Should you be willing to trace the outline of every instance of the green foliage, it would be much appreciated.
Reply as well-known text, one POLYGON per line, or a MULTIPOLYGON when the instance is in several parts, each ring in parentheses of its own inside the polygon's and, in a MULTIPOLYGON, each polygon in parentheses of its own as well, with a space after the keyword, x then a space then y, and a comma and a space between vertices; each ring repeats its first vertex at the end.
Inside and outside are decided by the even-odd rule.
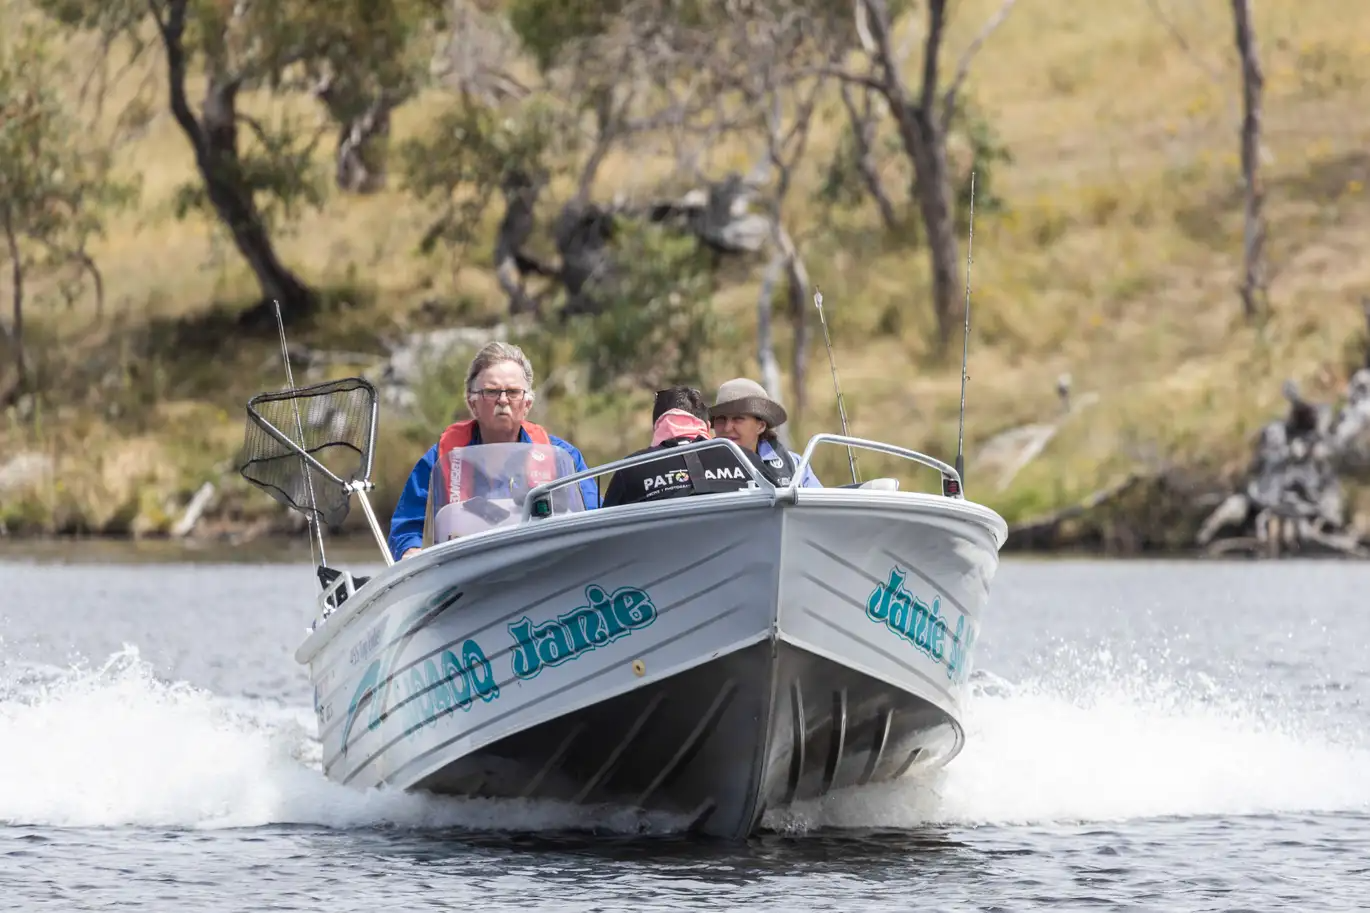
MULTIPOLYGON (((58 93, 63 73, 50 51, 46 33, 25 25, 15 41, 0 43, 0 236, 0 257, 19 267, 21 279, 32 272, 57 273, 57 292, 69 302, 78 295, 87 277, 99 279, 93 262, 84 250, 89 240, 102 233, 108 210, 130 203, 137 195, 137 183, 113 180, 110 150, 97 142, 84 140, 90 133, 58 93), (13 263, 14 249, 18 250, 18 264, 13 263)), ((16 323, 20 323, 20 289, 13 289, 16 323)), ((22 347, 22 339, 14 339, 15 346, 22 347)))
POLYGON ((471 101, 458 102, 440 115, 427 133, 404 142, 398 150, 406 189, 438 212, 419 246, 423 253, 432 253, 440 243, 463 248, 472 243, 490 203, 503 187, 519 184, 538 184, 548 179, 556 169, 566 167, 559 157, 568 135, 562 128, 562 114, 545 98, 535 96, 509 116, 471 101))
MULTIPOLYGON (((331 66, 335 72, 354 72, 374 76, 381 84, 392 85, 412 77, 420 61, 416 40, 442 24, 443 4, 437 0, 335 0, 326 4, 307 0, 280 0, 270 3, 225 3, 218 0, 169 0, 160 7, 186 2, 185 50, 203 63, 207 71, 224 78, 241 80, 244 87, 289 91, 305 87, 296 79, 302 70, 308 80, 317 76, 322 66, 331 66)), ((102 0, 43 0, 49 4, 98 6, 102 0)))
MULTIPOLYGON (((314 53, 300 54, 307 84, 313 87, 325 80, 329 89, 320 96, 335 123, 346 124, 360 117, 383 96, 397 103, 413 96, 424 85, 440 33, 446 24, 447 5, 441 0, 343 0, 329 3, 306 3, 280 24, 281 31, 296 34, 287 47, 313 47, 314 53)), ((291 69, 278 67, 272 70, 272 89, 299 88, 287 79, 291 69)))
POLYGON ((954 187, 957 223, 962 231, 968 223, 970 199, 970 172, 975 171, 975 206, 980 213, 1002 213, 1006 205, 1004 198, 997 193, 995 177, 998 165, 1013 163, 1012 151, 999 140, 997 131, 974 103, 963 97, 956 106, 950 126, 952 134, 961 133, 970 147, 971 163, 965 174, 959 177, 954 187))
POLYGON ((627 4, 627 0, 596 0, 592 2, 569 2, 565 0, 513 0, 508 5, 509 22, 524 48, 531 55, 543 71, 551 69, 567 46, 574 42, 594 37, 602 33, 627 4))
MULTIPOLYGON (((306 128, 301 117, 280 116, 272 121, 252 120, 248 143, 240 142, 238 162, 240 183, 248 190, 259 213, 269 229, 278 231, 297 218, 307 208, 320 209, 328 199, 327 177, 316 156, 317 146, 323 135, 319 130, 306 128)), ((203 180, 191 180, 177 187, 172 202, 173 212, 179 220, 195 211, 213 221, 217 215, 203 180)))
MULTIPOLYGON (((427 358, 420 367, 419 375, 413 387, 414 399, 409 410, 415 428, 429 430, 436 439, 436 433, 453 421, 469 417, 465 404, 465 374, 479 346, 456 346, 444 352, 440 358, 427 358)), ((542 365, 535 361, 535 370, 542 369, 542 365)))
MULTIPOLYGON (((822 176, 814 195, 816 200, 826 205, 847 208, 857 207, 867 200, 868 191, 859 170, 859 149, 855 127, 849 127, 843 134, 829 162, 822 172, 822 176)), ((896 135, 888 134, 874 139, 872 153, 878 163, 885 156, 902 154, 902 147, 896 135)))
POLYGON ((640 388, 658 389, 674 383, 701 384, 705 378, 705 362, 715 342, 718 324, 710 306, 712 279, 706 254, 694 239, 676 235, 662 227, 619 219, 611 247, 614 266, 607 277, 587 290, 604 306, 596 315, 574 318, 572 330, 576 360, 587 369, 590 389, 600 391, 625 380, 640 388))
MULTIPOLYGON (((411 97, 425 78, 433 38, 444 23, 446 5, 440 0, 340 0, 323 4, 307 0, 238 4, 206 0, 167 0, 154 6, 157 16, 165 20, 173 6, 185 7, 185 30, 178 44, 191 72, 201 70, 213 86, 235 86, 242 90, 266 89, 279 95, 311 89, 328 79, 327 108, 339 123, 358 116, 380 95, 401 99, 411 97)), ((220 162, 233 168, 235 182, 249 194, 267 224, 276 228, 297 216, 302 208, 323 205, 327 183, 314 155, 323 132, 297 117, 253 118, 236 109, 231 111, 239 136, 236 163, 220 162)), ((115 35, 140 46, 149 30, 149 5, 141 0, 35 0, 39 8, 55 21, 73 30, 95 32, 106 38, 106 51, 115 35)), ((179 188, 173 203, 178 217, 196 209, 216 217, 202 180, 179 188)), ((204 109, 194 116, 209 121, 213 114, 204 109)))
POLYGON ((0 208, 20 231, 35 238, 55 238, 70 229, 83 239, 99 229, 98 212, 90 204, 129 202, 136 185, 109 181, 110 155, 96 143, 84 144, 77 138, 86 135, 86 128, 64 103, 56 88, 60 83, 61 67, 52 59, 45 34, 26 26, 18 42, 9 46, 0 44, 0 208))
POLYGON ((135 42, 135 49, 142 45, 140 30, 147 18, 149 8, 144 0, 30 0, 34 6, 57 24, 70 29, 93 32, 107 38, 126 36, 135 42))

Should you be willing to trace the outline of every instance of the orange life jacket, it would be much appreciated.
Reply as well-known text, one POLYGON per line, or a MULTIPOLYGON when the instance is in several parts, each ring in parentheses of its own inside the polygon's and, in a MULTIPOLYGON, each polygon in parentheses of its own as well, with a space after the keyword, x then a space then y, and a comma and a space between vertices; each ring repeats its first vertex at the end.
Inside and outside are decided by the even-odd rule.
MULTIPOLYGON (((471 495, 472 478, 471 473, 463 471, 460 449, 470 444, 476 433, 476 423, 474 419, 454 422, 441 434, 438 444, 437 461, 445 461, 449 454, 456 453, 447 464, 449 473, 449 502, 456 495, 462 500, 467 500, 471 495)), ((529 455, 526 476, 530 486, 536 486, 556 479, 554 461, 544 459, 545 455, 535 451, 529 455)), ((552 445, 547 431, 537 424, 525 421, 521 424, 522 430, 533 444, 552 445)))

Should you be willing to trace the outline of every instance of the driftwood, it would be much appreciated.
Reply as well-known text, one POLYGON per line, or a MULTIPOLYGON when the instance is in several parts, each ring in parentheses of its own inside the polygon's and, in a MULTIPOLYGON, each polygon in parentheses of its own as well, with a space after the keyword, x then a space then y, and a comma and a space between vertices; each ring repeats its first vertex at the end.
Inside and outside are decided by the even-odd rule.
MULTIPOLYGON (((623 201, 603 204, 577 198, 562 206, 551 228, 559 263, 544 263, 525 251, 535 227, 534 209, 542 183, 516 174, 503 189, 506 211, 496 235, 494 257, 498 279, 510 302, 510 314, 541 313, 542 298, 558 286, 568 294, 559 317, 597 313, 603 305, 591 295, 591 289, 612 279, 615 269, 611 249, 616 217, 665 225, 693 236, 719 256, 742 256, 758 254, 784 235, 775 231, 771 217, 751 210, 756 190, 745 178, 735 173, 678 197, 633 204, 623 201), (553 288, 535 296, 527 291, 527 281, 535 276, 553 280, 553 288)), ((804 271, 792 249, 779 251, 791 273, 804 271)))
POLYGON ((215 485, 211 482, 205 482, 197 491, 190 501, 181 517, 170 531, 171 536, 175 538, 184 538, 192 532, 212 500, 216 491, 215 485))
POLYGON ((1348 382, 1346 403, 1338 410, 1303 400, 1292 381, 1286 381, 1283 390, 1290 407, 1286 416, 1268 423, 1257 435, 1252 458, 1240 489, 1230 494, 1209 516, 1197 533, 1196 543, 1210 554, 1226 554, 1236 551, 1257 551, 1273 556, 1285 551, 1341 554, 1350 557, 1370 557, 1359 533, 1351 527, 1340 476, 1370 470, 1370 369, 1361 368, 1348 382))
POLYGON ((772 221, 767 215, 750 211, 757 191, 742 175, 733 172, 720 181, 690 191, 679 198, 653 201, 637 212, 651 221, 676 226, 695 235, 704 244, 720 254, 731 255, 759 253, 772 237, 772 221))

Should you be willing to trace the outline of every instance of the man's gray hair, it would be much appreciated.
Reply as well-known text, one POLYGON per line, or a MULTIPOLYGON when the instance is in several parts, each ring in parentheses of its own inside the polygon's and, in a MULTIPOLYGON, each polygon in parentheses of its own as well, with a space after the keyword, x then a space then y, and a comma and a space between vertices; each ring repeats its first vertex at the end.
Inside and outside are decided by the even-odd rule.
POLYGON ((522 369, 527 389, 526 394, 530 402, 533 394, 534 372, 530 361, 521 348, 516 345, 500 341, 492 341, 484 346, 471 361, 466 377, 466 392, 468 397, 477 392, 474 386, 476 378, 487 369, 495 365, 506 362, 513 362, 522 369))

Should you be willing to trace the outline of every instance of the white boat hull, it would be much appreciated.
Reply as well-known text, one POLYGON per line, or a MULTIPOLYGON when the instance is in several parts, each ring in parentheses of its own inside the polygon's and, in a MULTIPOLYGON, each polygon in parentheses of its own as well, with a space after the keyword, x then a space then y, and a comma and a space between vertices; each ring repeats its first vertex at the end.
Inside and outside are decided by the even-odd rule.
POLYGON ((684 816, 698 832, 733 838, 753 833, 766 810, 845 787, 887 780, 946 764, 963 746, 962 711, 978 627, 1007 529, 997 514, 971 502, 929 495, 836 489, 802 489, 790 503, 755 490, 595 511, 512 527, 429 549, 373 577, 314 631, 297 653, 313 679, 326 776, 356 787, 389 786, 458 795, 542 798, 630 807, 684 816))

